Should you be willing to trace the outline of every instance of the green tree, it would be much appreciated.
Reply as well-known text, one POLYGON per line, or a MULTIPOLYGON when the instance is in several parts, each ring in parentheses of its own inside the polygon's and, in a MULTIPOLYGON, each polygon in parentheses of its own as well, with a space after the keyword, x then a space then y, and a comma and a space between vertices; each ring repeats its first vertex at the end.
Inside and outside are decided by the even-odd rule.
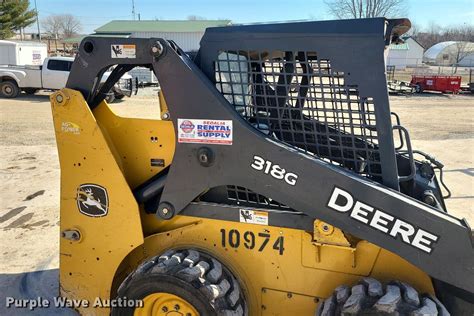
POLYGON ((22 29, 30 25, 35 22, 36 14, 35 10, 29 10, 29 0, 0 0, 0 39, 7 39, 13 36, 14 32, 22 29))

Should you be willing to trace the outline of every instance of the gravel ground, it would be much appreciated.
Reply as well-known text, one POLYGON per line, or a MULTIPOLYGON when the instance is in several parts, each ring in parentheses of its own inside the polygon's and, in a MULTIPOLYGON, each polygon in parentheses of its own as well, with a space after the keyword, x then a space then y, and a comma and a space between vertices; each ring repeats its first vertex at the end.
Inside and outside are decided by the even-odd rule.
MULTIPOLYGON (((36 96, 23 96, 14 100, 0 99, 0 149, 2 153, 0 160, 0 254, 0 315, 13 315, 16 311, 3 309, 6 295, 21 297, 51 296, 57 293, 59 218, 59 167, 49 101, 48 96, 44 93, 36 96)), ((474 100, 473 96, 427 94, 408 97, 400 96, 391 97, 392 110, 399 114, 403 125, 408 128, 414 147, 434 155, 445 164, 446 182, 453 192, 453 197, 447 201, 449 212, 459 217, 466 217, 474 228, 474 100)), ((148 88, 140 91, 139 95, 114 104, 113 108, 120 115, 139 117, 159 117, 158 101, 154 98, 157 92, 156 88, 148 88)), ((72 312, 55 310, 54 313, 67 314, 72 312)), ((42 312, 46 314, 51 315, 54 311, 42 312)))

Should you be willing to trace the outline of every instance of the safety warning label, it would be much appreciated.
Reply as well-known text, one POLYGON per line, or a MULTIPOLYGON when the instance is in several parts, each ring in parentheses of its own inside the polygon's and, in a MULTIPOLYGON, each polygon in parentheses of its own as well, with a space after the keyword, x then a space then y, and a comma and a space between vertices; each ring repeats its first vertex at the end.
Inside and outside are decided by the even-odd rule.
POLYGON ((123 45, 113 44, 115 45, 111 45, 111 57, 114 58, 136 58, 136 46, 134 45, 123 45))
POLYGON ((240 222, 245 223, 249 223, 263 225, 268 225, 268 213, 263 211, 249 210, 245 209, 241 209, 239 210, 240 218, 240 222))
POLYGON ((223 145, 232 145, 233 137, 232 120, 215 120, 193 119, 178 119, 178 143, 201 143, 223 145))

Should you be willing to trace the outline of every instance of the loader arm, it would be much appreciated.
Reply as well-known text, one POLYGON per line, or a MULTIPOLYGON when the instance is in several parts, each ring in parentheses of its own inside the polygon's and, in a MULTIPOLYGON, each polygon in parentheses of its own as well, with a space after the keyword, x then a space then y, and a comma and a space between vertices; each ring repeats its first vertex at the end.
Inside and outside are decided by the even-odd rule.
MULTIPOLYGON (((192 202, 209 189, 230 185, 239 186, 273 199, 299 212, 299 217, 322 220, 346 232, 398 254, 437 279, 469 292, 474 292, 474 253, 471 231, 466 222, 438 210, 399 192, 399 180, 391 124, 381 124, 391 120, 384 70, 383 53, 386 43, 385 29, 394 29, 384 18, 356 21, 302 23, 308 25, 264 26, 248 26, 237 29, 218 29, 203 38, 201 49, 195 62, 172 43, 161 39, 87 38, 82 42, 66 87, 81 91, 92 109, 100 103, 101 97, 96 85, 103 70, 114 64, 124 65, 124 70, 137 65, 150 67, 159 79, 177 136, 176 150, 169 172, 157 181, 163 182, 155 207, 157 216, 165 220, 194 210, 194 216, 200 216, 192 202), (277 47, 285 51, 317 51, 321 58, 331 58, 334 67, 345 71, 345 84, 350 87, 356 86, 361 100, 371 99, 375 105, 376 127, 379 137, 384 138, 376 146, 380 161, 380 183, 322 159, 315 154, 263 132, 248 122, 216 87, 215 74, 217 56, 225 49, 230 51, 271 50, 277 47), (178 122, 183 120, 205 120, 225 123, 231 134, 228 145, 190 142, 180 138, 183 129, 178 122), (135 57, 114 58, 110 48, 115 45, 135 45, 135 57), (352 51, 352 60, 345 54, 349 47, 352 51), (229 47, 223 48, 224 44, 234 43, 229 47)), ((285 226, 287 219, 277 216, 268 220, 273 226, 285 226)), ((232 214, 213 214, 213 216, 238 221, 238 213, 232 214)))

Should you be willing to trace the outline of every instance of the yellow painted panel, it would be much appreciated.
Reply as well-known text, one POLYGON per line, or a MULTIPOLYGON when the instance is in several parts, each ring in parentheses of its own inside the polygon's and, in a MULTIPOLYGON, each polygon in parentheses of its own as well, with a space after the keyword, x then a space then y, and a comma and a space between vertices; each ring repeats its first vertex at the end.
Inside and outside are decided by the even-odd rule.
POLYGON ((106 102, 102 102, 98 107, 94 109, 94 115, 102 128, 106 130, 111 142, 117 153, 120 165, 122 166, 124 175, 129 185, 134 188, 143 183, 161 171, 171 163, 174 154, 175 144, 175 132, 171 121, 131 118, 116 116, 106 102), (163 166, 151 166, 151 159, 162 159, 164 163, 163 166))
POLYGON ((262 289, 262 304, 261 308, 262 312, 261 314, 267 316, 307 315, 314 315, 319 299, 315 297, 285 291, 281 291, 270 289, 262 289), (278 305, 274 303, 278 301, 278 305))
POLYGON ((371 270, 379 252, 380 248, 366 241, 360 241, 355 248, 326 244, 321 244, 313 243, 310 234, 303 234, 302 251, 302 265, 309 267, 359 275, 368 275, 371 270))
POLYGON ((408 283, 417 289, 420 293, 429 293, 434 295, 434 289, 430 277, 421 270, 407 261, 395 254, 382 248, 372 271, 371 276, 382 281, 388 282, 392 280, 410 280, 408 283))
MULTIPOLYGON (((158 221, 154 215, 143 215, 142 221, 161 232, 146 238, 144 246, 137 249, 127 259, 128 272, 147 258, 163 252, 171 248, 195 248, 210 254, 225 264, 240 281, 250 306, 250 315, 261 315, 263 302, 262 289, 272 289, 276 291, 289 292, 315 298, 327 298, 337 286, 342 284, 353 285, 363 277, 372 275, 372 269, 379 256, 380 248, 365 241, 360 242, 356 249, 359 253, 356 258, 360 265, 355 269, 350 268, 351 262, 344 251, 339 251, 337 247, 333 249, 324 249, 322 253, 324 264, 307 266, 303 264, 304 256, 316 258, 316 252, 311 239, 311 234, 299 230, 223 221, 184 216, 177 216, 169 221, 158 221), (252 232, 256 239, 256 246, 250 249, 243 236, 248 232, 252 232), (235 232, 233 244, 229 244, 230 230, 237 230, 240 235, 240 241, 236 247, 235 232), (279 236, 284 238, 282 255, 273 247, 279 236), (258 233, 270 235, 269 241, 263 251, 258 251, 263 240, 258 233), (223 233, 226 238, 225 244, 222 241, 223 233), (342 267, 349 267, 345 272, 342 267)), ((390 279, 392 266, 401 264, 406 271, 400 279, 411 284, 416 284, 420 290, 431 287, 430 279, 423 273, 409 273, 417 269, 395 255, 391 255, 379 261, 377 276, 384 280, 390 279)), ((274 301, 267 311, 279 310, 289 315, 293 315, 283 301, 274 301)), ((302 299, 300 308, 310 310, 316 305, 313 300, 302 299)))
MULTIPOLYGON (((143 243, 143 237, 138 206, 126 181, 92 113, 80 93, 69 89, 64 89, 51 96, 52 110, 61 170, 60 231, 78 230, 82 238, 78 241, 71 241, 60 237, 60 273, 61 295, 71 299, 86 299, 92 304, 97 297, 109 298, 111 285, 118 267, 125 256, 136 247, 143 243), (101 217, 90 217, 79 212, 78 203, 78 187, 82 184, 96 184, 106 189, 108 197, 108 213, 101 217), (59 95, 58 99, 63 101, 59 104, 55 98, 59 95)), ((109 314, 107 309, 92 309, 78 308, 82 314, 109 314)), ((101 201, 106 210, 106 201, 101 201)))

